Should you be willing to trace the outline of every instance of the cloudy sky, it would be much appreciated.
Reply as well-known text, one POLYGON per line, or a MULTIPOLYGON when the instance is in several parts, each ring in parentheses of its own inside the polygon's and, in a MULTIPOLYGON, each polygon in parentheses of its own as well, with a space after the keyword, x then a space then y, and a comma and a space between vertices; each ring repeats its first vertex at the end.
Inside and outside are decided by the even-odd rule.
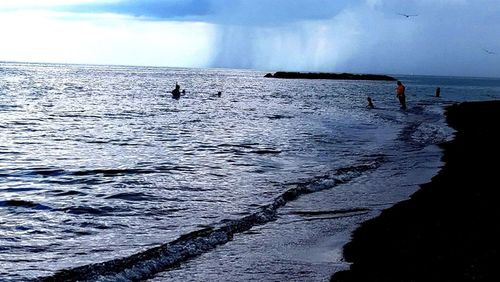
POLYGON ((500 2, 496 0, 237 0, 0 0, 0 61, 47 62, 192 67, 250 68, 269 71, 280 70, 352 72, 373 73, 485 76, 500 77, 500 2), (417 15, 407 18, 400 14, 417 15))

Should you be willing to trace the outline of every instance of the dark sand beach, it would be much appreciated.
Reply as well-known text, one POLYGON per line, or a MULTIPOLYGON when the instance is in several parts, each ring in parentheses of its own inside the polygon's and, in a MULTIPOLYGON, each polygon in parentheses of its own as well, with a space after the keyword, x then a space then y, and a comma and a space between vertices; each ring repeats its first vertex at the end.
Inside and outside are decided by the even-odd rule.
POLYGON ((446 113, 448 124, 456 130, 454 140, 443 144, 445 165, 430 183, 425 184, 408 200, 400 203, 382 212, 380 216, 364 223, 353 234, 352 241, 344 247, 344 256, 347 261, 352 263, 350 270, 336 273, 330 281, 500 281, 500 269, 498 265, 500 241, 500 203, 499 198, 500 178, 500 100, 490 102, 469 102, 449 107, 446 113))

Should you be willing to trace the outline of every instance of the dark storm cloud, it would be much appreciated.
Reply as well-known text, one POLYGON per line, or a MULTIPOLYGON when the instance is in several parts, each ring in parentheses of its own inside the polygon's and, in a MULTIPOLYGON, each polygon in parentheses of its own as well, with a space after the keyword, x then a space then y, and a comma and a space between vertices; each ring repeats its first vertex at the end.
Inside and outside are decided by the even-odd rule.
POLYGON ((206 46, 214 50, 212 66, 219 67, 324 71, 343 71, 389 73, 489 76, 500 76, 500 37, 496 35, 500 29, 500 6, 497 0, 358 0, 352 1, 338 0, 166 0, 162 1, 144 0, 123 0, 97 4, 85 4, 58 8, 68 11, 86 13, 113 13, 136 17, 142 20, 200 22, 212 24, 216 31, 215 46, 206 46), (405 17, 400 14, 412 14, 416 17, 405 17))
POLYGON ((359 1, 352 1, 340 0, 336 1, 328 0, 162 0, 124 0, 99 4, 95 3, 76 5, 68 7, 59 7, 63 10, 84 13, 114 13, 160 20, 193 20, 218 24, 249 25, 271 25, 287 23, 302 20, 318 20, 332 17, 346 6, 359 1))
POLYGON ((184 18, 203 17, 212 14, 211 7, 212 9, 211 0, 165 0, 161 1, 155 0, 125 0, 123 1, 112 2, 97 4, 99 3, 84 4, 65 7, 60 7, 59 10, 81 13, 110 13, 126 15, 136 17, 142 17, 159 20, 172 19, 180 19, 184 18))
MULTIPOLYGON (((500 27, 500 6, 497 0, 423 0, 415 1, 377 0, 367 0, 337 6, 335 1, 328 2, 313 9, 304 2, 303 13, 293 13, 289 16, 296 21, 277 27, 267 26, 260 28, 258 18, 246 14, 241 21, 248 23, 250 19, 254 19, 256 24, 237 27, 233 25, 220 25, 218 53, 213 62, 215 66, 239 66, 261 69, 370 72, 380 73, 485 76, 500 76, 500 37, 496 36, 500 27), (330 11, 331 17, 310 17, 318 10, 330 11), (404 13, 419 15, 409 18, 399 15, 404 13)), ((254 6, 252 11, 256 14, 266 15, 268 11, 265 6, 254 6)), ((298 6, 290 10, 301 10, 298 6)))

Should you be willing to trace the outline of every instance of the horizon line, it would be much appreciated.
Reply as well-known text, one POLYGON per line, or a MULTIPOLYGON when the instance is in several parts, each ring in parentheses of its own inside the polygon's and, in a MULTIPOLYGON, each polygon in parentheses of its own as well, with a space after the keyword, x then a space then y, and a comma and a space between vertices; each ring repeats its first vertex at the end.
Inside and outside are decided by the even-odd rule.
POLYGON ((381 73, 375 72, 371 73, 336 71, 322 71, 300 70, 301 71, 293 70, 268 70, 248 68, 238 68, 218 67, 214 66, 210 67, 194 67, 172 66, 144 65, 122 64, 96 63, 84 63, 64 62, 60 62, 18 61, 0 60, 0 64, 21 64, 44 65, 90 66, 107 67, 153 68, 176 69, 205 69, 226 70, 247 71, 251 71, 267 73, 280 72, 288 72, 311 73, 332 73, 339 74, 343 73, 358 74, 390 75, 391 76, 415 76, 413 77, 422 76, 440 77, 463 78, 477 78, 500 79, 500 77, 494 76, 479 76, 457 75, 452 75, 442 74, 438 75, 434 74, 401 74, 381 73))

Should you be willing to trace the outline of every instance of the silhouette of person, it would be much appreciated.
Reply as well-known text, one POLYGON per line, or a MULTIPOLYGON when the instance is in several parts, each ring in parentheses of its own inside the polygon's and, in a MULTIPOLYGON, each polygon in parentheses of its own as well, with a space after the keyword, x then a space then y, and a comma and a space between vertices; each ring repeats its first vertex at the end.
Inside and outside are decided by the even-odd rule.
POLYGON ((218 97, 221 97, 222 93, 220 90, 217 94, 218 97))
POLYGON ((372 104, 372 100, 371 97, 369 97, 367 98, 368 102, 367 108, 372 109, 374 109, 375 108, 373 102, 372 104))
POLYGON ((400 82, 402 81, 397 81, 396 94, 397 98, 398 98, 401 105, 401 107, 403 110, 406 109, 406 103, 405 90, 405 86, 400 82))
POLYGON ((173 98, 175 99, 179 99, 180 97, 181 92, 180 91, 180 86, 176 83, 175 89, 171 91, 172 95, 173 98))
POLYGON ((435 97, 440 97, 440 93, 441 91, 440 87, 437 87, 435 93, 435 97))

